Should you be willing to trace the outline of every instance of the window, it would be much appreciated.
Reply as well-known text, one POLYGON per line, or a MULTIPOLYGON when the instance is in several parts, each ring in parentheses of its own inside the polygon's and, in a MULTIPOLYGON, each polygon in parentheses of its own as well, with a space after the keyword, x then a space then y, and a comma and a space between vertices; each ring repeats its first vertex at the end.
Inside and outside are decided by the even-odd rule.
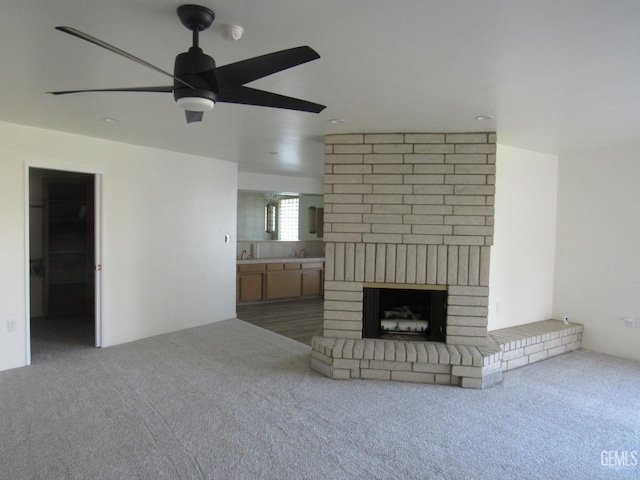
POLYGON ((294 241, 298 240, 298 222, 299 200, 296 196, 295 198, 284 198, 278 201, 278 240, 285 240, 294 241))

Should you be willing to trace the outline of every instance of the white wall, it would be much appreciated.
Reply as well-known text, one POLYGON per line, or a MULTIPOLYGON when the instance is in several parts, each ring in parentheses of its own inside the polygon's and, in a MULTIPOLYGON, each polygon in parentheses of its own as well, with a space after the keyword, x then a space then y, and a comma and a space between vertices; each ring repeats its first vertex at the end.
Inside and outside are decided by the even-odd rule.
POLYGON ((621 318, 625 316, 640 317, 640 150, 628 148, 561 157, 559 172, 559 197, 557 243, 553 312, 556 317, 569 316, 571 320, 584 324, 583 347, 588 349, 633 359, 640 360, 640 329, 625 327, 621 318))
POLYGON ((238 177, 238 188, 241 190, 246 190, 262 192, 299 193, 324 195, 324 178, 317 179, 305 177, 283 176, 258 174, 243 172, 239 172, 238 177))
POLYGON ((27 364, 27 274, 25 262, 27 166, 103 174, 103 345, 107 346, 229 318, 235 317, 235 281, 235 256, 236 242, 224 243, 224 234, 236 235, 237 166, 233 163, 5 123, 0 123, 0 295, 0 371, 27 364), (16 332, 8 332, 8 320, 17 321, 16 332))
POLYGON ((552 318, 552 306, 557 195, 558 157, 546 154, 499 145, 497 147, 494 245, 491 252, 488 330, 493 330, 552 318))

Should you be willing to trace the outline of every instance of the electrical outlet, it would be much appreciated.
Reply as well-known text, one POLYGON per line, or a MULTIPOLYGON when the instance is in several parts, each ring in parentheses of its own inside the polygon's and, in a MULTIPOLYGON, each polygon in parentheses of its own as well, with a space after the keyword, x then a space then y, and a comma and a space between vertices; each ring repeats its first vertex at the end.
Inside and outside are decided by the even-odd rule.
POLYGON ((17 327, 17 324, 15 319, 11 319, 7 321, 7 331, 10 332, 15 332, 17 327))

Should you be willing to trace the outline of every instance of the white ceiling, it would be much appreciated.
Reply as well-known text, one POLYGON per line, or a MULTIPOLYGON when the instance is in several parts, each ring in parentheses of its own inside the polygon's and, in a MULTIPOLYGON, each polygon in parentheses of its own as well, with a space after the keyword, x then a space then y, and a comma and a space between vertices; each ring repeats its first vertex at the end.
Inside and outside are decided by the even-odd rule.
POLYGON ((227 42, 212 29, 202 32, 199 45, 221 65, 300 45, 310 45, 323 58, 254 82, 251 86, 328 105, 321 115, 221 103, 200 123, 186 124, 183 113, 175 104, 171 94, 89 93, 55 97, 44 92, 53 90, 168 85, 171 79, 96 46, 53 29, 59 25, 73 27, 101 39, 170 72, 175 56, 191 46, 191 33, 181 25, 174 11, 183 2, 172 0, 3 0, 0 15, 1 47, 0 120, 238 162, 240 171, 321 178, 323 171, 323 135, 331 133, 368 132, 496 131, 501 144, 560 155, 603 147, 640 144, 640 1, 632 0, 204 0, 200 3, 214 10, 217 23, 237 23, 246 30, 241 41, 227 42), (490 122, 474 120, 477 115, 492 115, 490 122), (341 125, 329 124, 331 118, 345 119, 341 125), (105 123, 104 117, 121 119, 120 123, 105 123))

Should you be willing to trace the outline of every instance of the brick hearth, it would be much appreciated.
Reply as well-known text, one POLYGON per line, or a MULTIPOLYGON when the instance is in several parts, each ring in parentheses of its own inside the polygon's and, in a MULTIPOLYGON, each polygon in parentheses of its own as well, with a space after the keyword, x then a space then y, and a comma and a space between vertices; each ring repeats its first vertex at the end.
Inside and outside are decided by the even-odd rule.
POLYGON ((312 341, 312 368, 325 376, 335 379, 346 379, 357 378, 457 385, 467 388, 483 388, 493 385, 501 380, 503 372, 538 362, 580 348, 583 326, 578 324, 568 324, 555 320, 547 320, 493 331, 489 335, 496 342, 493 347, 477 347, 425 342, 393 342, 370 339, 347 340, 315 336, 312 341))

